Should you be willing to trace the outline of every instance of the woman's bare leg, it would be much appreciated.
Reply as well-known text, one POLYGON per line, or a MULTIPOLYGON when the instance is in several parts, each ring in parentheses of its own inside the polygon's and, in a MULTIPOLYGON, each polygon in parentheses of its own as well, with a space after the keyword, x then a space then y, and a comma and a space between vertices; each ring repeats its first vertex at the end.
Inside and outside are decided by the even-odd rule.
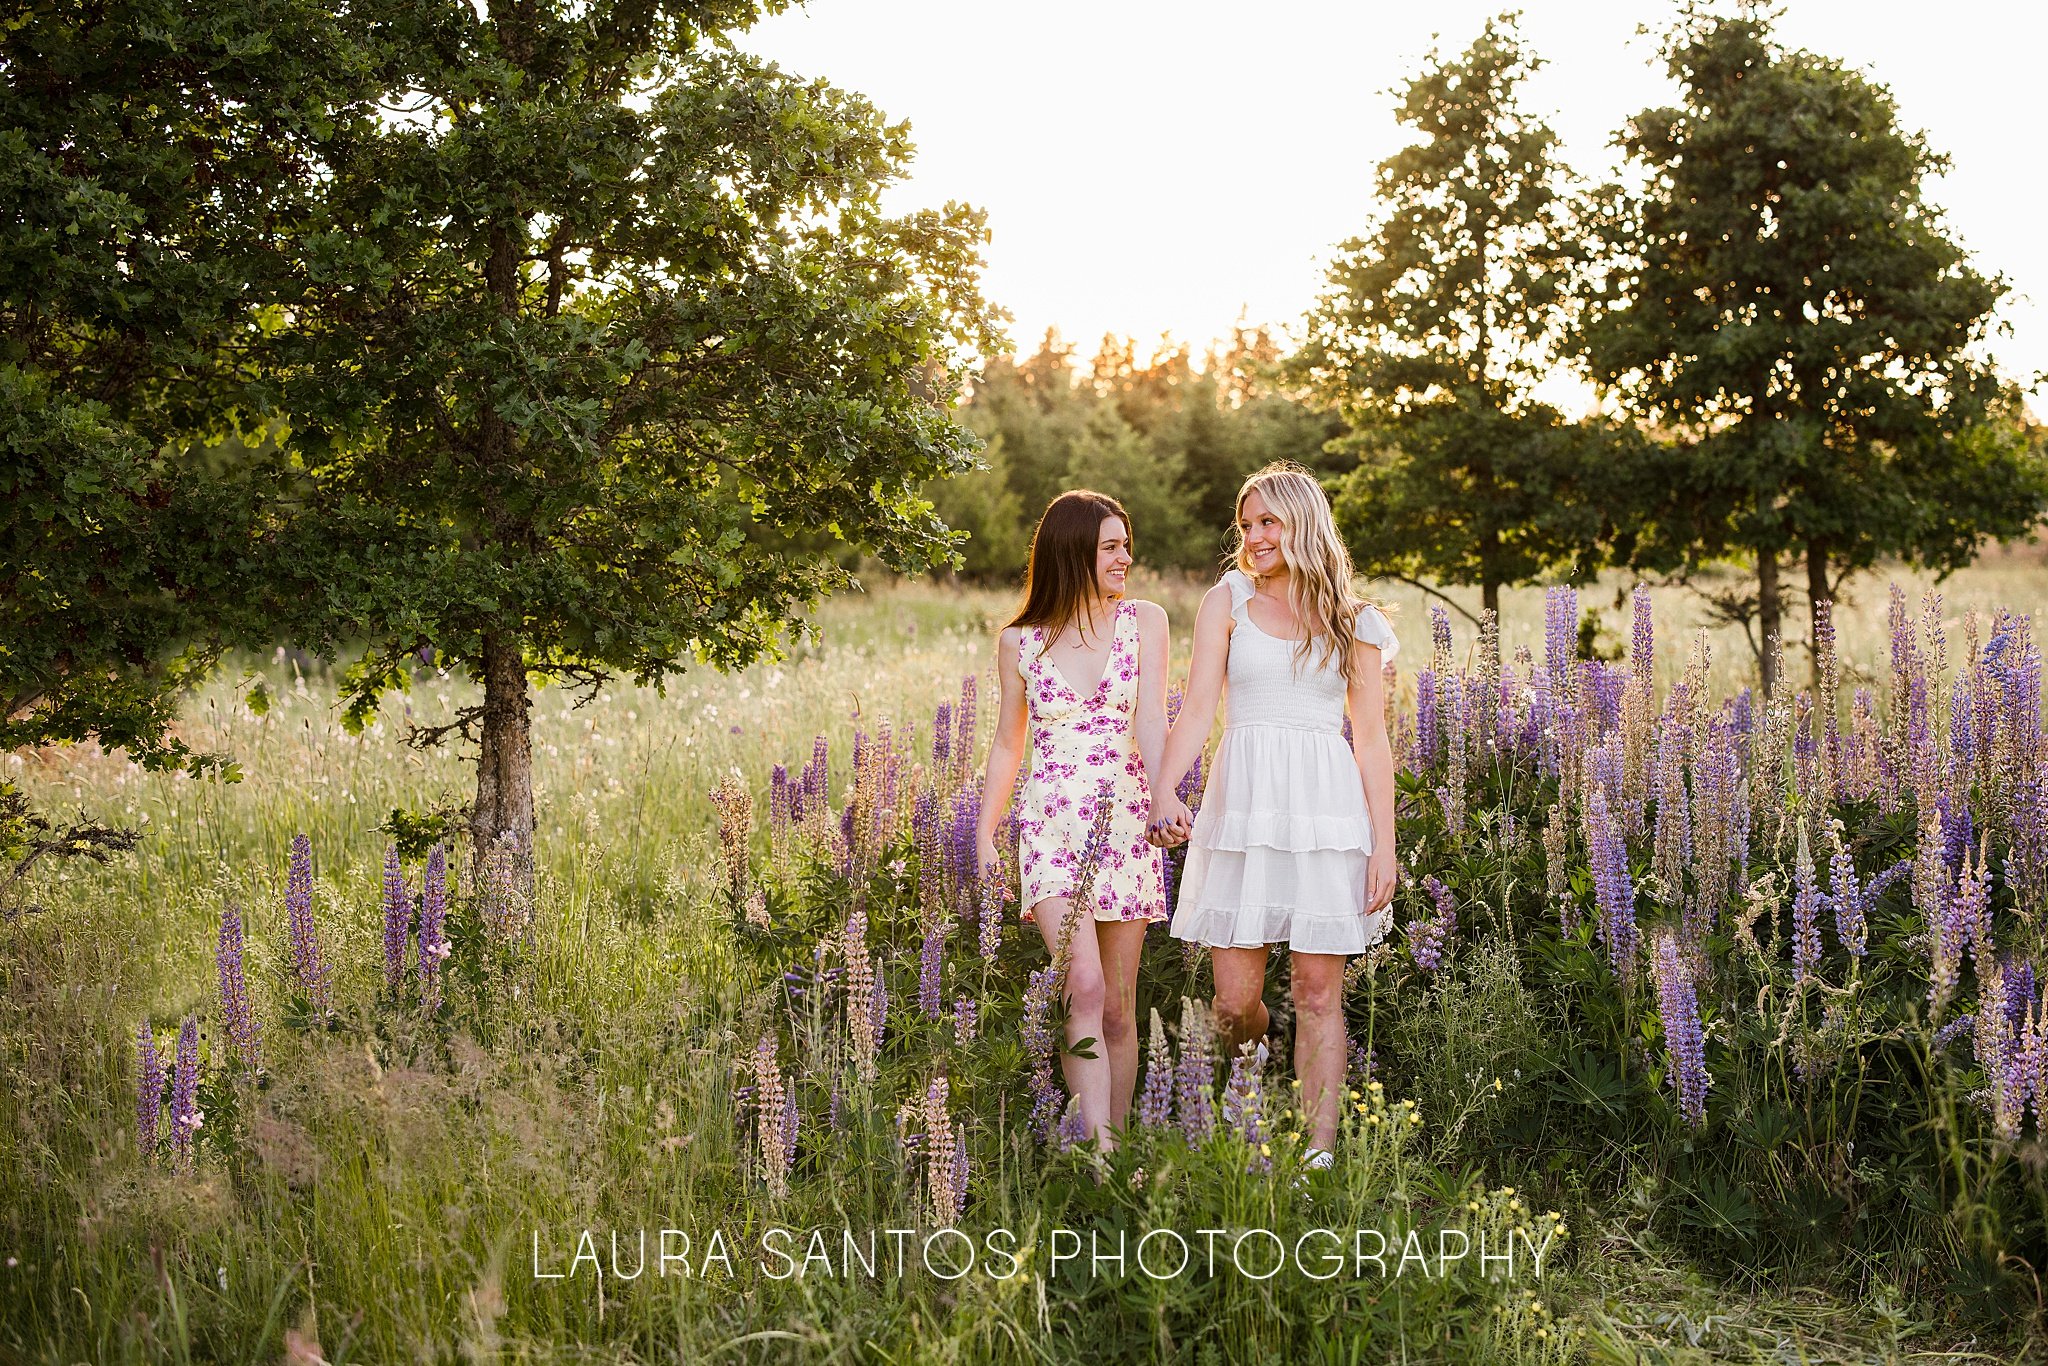
POLYGON ((1216 993, 1212 1004, 1221 1052, 1226 1059, 1234 1056, 1242 1043, 1262 1037, 1270 1022, 1270 1014, 1262 998, 1269 948, 1263 945, 1254 948, 1212 947, 1210 951, 1216 993))
POLYGON ((1119 1129, 1126 1124, 1139 1070, 1139 1033, 1135 1018, 1139 962, 1149 921, 1098 921, 1094 923, 1105 979, 1105 995, 1102 1022, 1102 1038, 1110 1065, 1108 1124, 1119 1129))
POLYGON ((1301 1103, 1308 1117, 1311 1131, 1310 1146, 1328 1151, 1334 1148, 1347 1058, 1342 999, 1345 958, 1342 954, 1292 953, 1292 987, 1296 1013, 1295 1038, 1295 1071, 1302 1090, 1301 1103))
MULTIPOLYGON (((1082 1057, 1064 1048, 1061 1054, 1061 1068, 1069 1093, 1076 1098, 1085 1135, 1099 1140, 1106 1150, 1115 1144, 1108 1130, 1112 1082, 1103 1021, 1107 985, 1093 921, 1085 915, 1078 919, 1071 938, 1064 992, 1068 1005, 1065 1033, 1068 1048, 1088 1038, 1095 1042, 1086 1050, 1094 1056, 1082 1057)), ((1049 898, 1033 905, 1033 918, 1050 952, 1057 955, 1061 927, 1071 904, 1067 898, 1049 898)))

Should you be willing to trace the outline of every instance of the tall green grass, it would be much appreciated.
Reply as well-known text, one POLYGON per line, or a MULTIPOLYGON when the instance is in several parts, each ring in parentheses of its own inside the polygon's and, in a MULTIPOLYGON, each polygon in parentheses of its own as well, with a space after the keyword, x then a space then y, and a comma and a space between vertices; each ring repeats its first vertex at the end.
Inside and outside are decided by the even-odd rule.
MULTIPOLYGON (((1561 1184, 1574 1236, 1543 1278, 1504 1289, 1468 1280, 1117 1283, 815 1277, 779 1283, 743 1271, 763 1226, 877 1228, 917 1222, 914 1187, 897 1165, 891 1116, 849 1097, 848 1160, 772 1206, 747 1176, 737 1072, 762 1023, 753 969, 719 899, 711 783, 734 767, 758 793, 773 761, 801 762, 815 733, 831 735, 840 772, 854 726, 927 724, 934 704, 981 674, 983 737, 993 708, 992 636, 1010 601, 996 592, 907 583, 828 603, 788 658, 729 676, 695 673, 660 693, 621 687, 582 707, 556 688, 536 694, 539 914, 532 950, 455 998, 441 1027, 381 1004, 378 882, 387 816, 462 803, 473 785, 462 756, 404 747, 405 721, 440 724, 472 695, 460 679, 424 679, 359 736, 342 731, 330 681, 279 658, 243 662, 194 697, 182 729, 188 742, 233 753, 246 777, 233 785, 151 774, 78 748, 0 758, 44 808, 79 808, 147 831, 137 854, 104 868, 68 865, 38 878, 37 910, 0 930, 0 1263, 0 1355, 38 1361, 273 1361, 314 1342, 327 1360, 1081 1360, 1557 1360, 1568 1348, 1598 1360, 1883 1360, 1962 1338, 1875 1290, 1861 1305, 1704 1281, 1633 1207, 1561 1184), (243 904, 270 1079, 207 1120, 237 1146, 184 1177, 143 1164, 133 1141, 134 1027, 211 1010, 214 928, 226 897, 243 904), (562 1269, 579 1229, 724 1229, 735 1276, 535 1279, 534 1233, 545 1269, 562 1269), (287 843, 302 830, 314 841, 318 919, 337 968, 338 1028, 299 1032, 285 1024, 283 880, 287 843), (248 703, 259 677, 274 701, 261 716, 248 703)), ((1488 1067, 1526 1040, 1513 975, 1478 952, 1447 978, 1427 1017, 1390 1022, 1374 1044, 1409 1056, 1430 1123, 1412 1142, 1308 1187, 1251 1180, 1227 1157, 1172 1157, 1133 1180, 1148 1151, 1137 1144, 1101 1186, 1075 1158, 1046 1159, 1010 1113, 979 1114, 1001 1137, 1000 1160, 978 1172, 969 1223, 1045 1242, 1051 1227, 1367 1226, 1404 1210, 1497 1219, 1529 1175, 1491 1169, 1458 1119, 1491 1106, 1488 1067)), ((1947 585, 1951 612, 2041 603, 2039 566, 2015 559, 1987 565, 1947 585)), ((1876 660, 1884 626, 1878 590, 1842 618, 1844 659, 1876 660)), ((1504 648, 1540 647, 1540 590, 1507 593, 1504 648)), ((1386 597, 1415 662, 1426 647, 1425 598, 1397 584, 1386 597)), ((1176 947, 1156 937, 1149 952, 1155 991, 1203 991, 1176 947)), ((1201 583, 1145 584, 1172 614, 1180 669, 1201 583)), ((1717 635, 1717 672, 1748 669, 1738 636, 1717 635)), ((1660 631, 1685 631, 1690 608, 1665 593, 1660 631)))

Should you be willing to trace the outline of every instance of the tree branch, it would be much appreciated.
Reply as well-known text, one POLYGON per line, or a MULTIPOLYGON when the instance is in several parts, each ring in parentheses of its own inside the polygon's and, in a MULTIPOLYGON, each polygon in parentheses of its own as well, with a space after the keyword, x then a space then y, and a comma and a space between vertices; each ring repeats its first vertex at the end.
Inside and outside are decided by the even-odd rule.
POLYGON ((1417 579, 1397 573, 1379 573, 1368 576, 1394 580, 1411 586, 1441 600, 1456 610, 1475 626, 1483 625, 1481 618, 1437 588, 1417 579))

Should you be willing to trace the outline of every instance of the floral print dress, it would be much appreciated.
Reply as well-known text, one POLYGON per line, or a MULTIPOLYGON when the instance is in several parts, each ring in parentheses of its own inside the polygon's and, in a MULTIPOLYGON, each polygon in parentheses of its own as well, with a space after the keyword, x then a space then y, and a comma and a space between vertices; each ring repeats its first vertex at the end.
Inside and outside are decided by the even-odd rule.
POLYGON ((1112 807, 1107 838, 1099 856, 1093 885, 1096 920, 1163 920, 1167 917, 1162 851, 1144 838, 1151 797, 1135 738, 1134 719, 1138 693, 1138 631, 1136 603, 1120 600, 1115 613, 1109 656, 1100 682, 1086 699, 1077 694, 1045 651, 1047 642, 1042 627, 1022 628, 1017 662, 1031 716, 1028 767, 1018 814, 1022 919, 1033 919, 1032 906, 1044 899, 1071 896, 1105 782, 1112 807))

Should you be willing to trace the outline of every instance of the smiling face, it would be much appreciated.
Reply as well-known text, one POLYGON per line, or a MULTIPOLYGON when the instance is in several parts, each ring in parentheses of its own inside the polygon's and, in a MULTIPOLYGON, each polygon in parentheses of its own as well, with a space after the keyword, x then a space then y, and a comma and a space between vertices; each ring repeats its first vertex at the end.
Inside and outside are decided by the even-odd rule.
POLYGON ((1110 597, 1120 597, 1124 594, 1128 569, 1133 562, 1132 543, 1125 524, 1119 517, 1104 517, 1099 525, 1095 564, 1095 579, 1099 591, 1110 597))
POLYGON ((1253 489, 1245 494, 1239 505, 1238 524, 1245 555, 1255 573, 1262 576, 1284 573, 1287 568, 1282 549, 1284 525, 1257 490, 1253 489))

